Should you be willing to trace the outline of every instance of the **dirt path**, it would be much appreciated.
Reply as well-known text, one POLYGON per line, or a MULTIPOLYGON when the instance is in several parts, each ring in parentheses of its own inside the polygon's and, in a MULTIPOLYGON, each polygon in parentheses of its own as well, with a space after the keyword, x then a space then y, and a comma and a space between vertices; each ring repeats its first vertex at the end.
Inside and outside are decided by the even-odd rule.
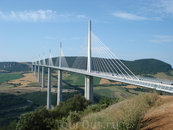
POLYGON ((163 104, 160 106, 152 109, 147 113, 142 121, 143 125, 141 130, 173 130, 173 96, 161 96, 162 100, 163 100, 163 104))

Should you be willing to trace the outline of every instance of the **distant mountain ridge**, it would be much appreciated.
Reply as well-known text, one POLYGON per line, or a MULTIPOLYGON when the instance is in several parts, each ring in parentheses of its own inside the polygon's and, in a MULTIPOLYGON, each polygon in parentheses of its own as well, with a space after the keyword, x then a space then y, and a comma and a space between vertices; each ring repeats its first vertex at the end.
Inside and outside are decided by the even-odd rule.
MULTIPOLYGON (((159 72, 168 72, 173 70, 170 64, 164 62, 160 60, 154 59, 141 59, 132 61, 121 60, 133 73, 137 75, 142 74, 155 74, 159 72)), ((15 62, 0 62, 0 70, 4 70, 10 72, 26 71, 30 71, 31 70, 31 66, 28 64, 21 63, 15 62)), ((81 62, 78 64, 76 64, 84 69, 86 69, 87 63, 87 57, 66 57, 66 60, 69 67, 72 67, 75 60, 80 59, 81 62)), ((53 62, 57 64, 57 65, 59 64, 58 61, 59 61, 57 57, 53 57, 55 58, 52 58, 53 62)))
POLYGON ((164 62, 160 60, 154 59, 140 59, 138 60, 130 61, 126 61, 122 60, 122 61, 133 73, 138 74, 156 74, 158 72, 167 72, 173 70, 170 64, 164 62))
POLYGON ((26 71, 30 71, 31 70, 29 64, 25 63, 13 62, 0 62, 0 69, 3 73, 3 71, 6 72, 15 72, 26 71))
MULTIPOLYGON (((170 64, 164 62, 160 60, 154 59, 139 59, 137 60, 131 61, 121 60, 121 62, 123 62, 133 73, 137 75, 142 74, 155 74, 159 72, 168 72, 172 70, 173 70, 170 64)), ((86 69, 87 63, 87 57, 66 57, 67 65, 68 63, 69 67, 75 66, 73 64, 76 59, 81 59, 79 60, 83 62, 78 63, 77 66, 83 69, 86 69)), ((59 64, 57 59, 59 58, 55 57, 53 58, 53 62, 59 64)), ((96 59, 98 58, 93 58, 96 59)))

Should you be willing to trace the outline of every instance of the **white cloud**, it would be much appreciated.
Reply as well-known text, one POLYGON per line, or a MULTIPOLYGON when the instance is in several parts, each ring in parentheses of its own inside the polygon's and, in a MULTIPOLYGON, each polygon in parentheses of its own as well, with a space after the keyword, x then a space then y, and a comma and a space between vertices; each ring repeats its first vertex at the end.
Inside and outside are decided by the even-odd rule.
POLYGON ((74 37, 71 39, 75 40, 86 39, 86 37, 74 37))
POLYGON ((167 35, 154 35, 154 37, 159 38, 169 38, 173 39, 173 36, 167 35))
POLYGON ((148 20, 148 18, 146 17, 140 16, 133 14, 128 13, 121 11, 116 11, 118 12, 114 12, 113 15, 117 17, 119 17, 124 19, 133 20, 148 20))
POLYGON ((72 39, 77 40, 82 39, 79 37, 75 37, 72 39))
POLYGON ((83 15, 77 15, 77 18, 89 18, 87 16, 83 15))
POLYGON ((155 18, 160 19, 162 20, 163 18, 172 17, 173 15, 173 0, 145 0, 147 1, 143 1, 138 8, 138 12, 142 14, 144 14, 148 16, 155 17, 155 18))
POLYGON ((156 2, 156 6, 161 10, 159 10, 161 13, 165 13, 169 15, 170 13, 173 17, 173 0, 159 0, 159 1, 158 5, 156 2))
POLYGON ((4 12, 0 11, 0 17, 1 19, 5 19, 7 17, 2 13, 4 12))
POLYGON ((159 43, 172 42, 173 42, 173 39, 160 39, 158 40, 149 40, 150 42, 159 43))
POLYGON ((131 8, 131 11, 133 12, 116 11, 113 14, 113 16, 129 20, 159 20, 163 20, 165 18, 173 18, 173 0, 145 0, 140 2, 135 6, 131 8))
POLYGON ((49 21, 53 20, 60 21, 65 21, 74 20, 74 18, 88 18, 84 15, 76 15, 72 13, 57 13, 56 11, 50 10, 45 10, 39 9, 41 10, 31 11, 32 10, 28 11, 29 10, 23 11, 13 11, 6 13, 8 12, 4 12, 0 11, 0 20, 15 21, 28 21, 32 22, 43 21, 49 21))
POLYGON ((0 11, 0 19, 6 20, 10 20, 23 21, 43 21, 52 19, 56 17, 56 11, 48 10, 40 10, 42 9, 35 11, 28 11, 18 12, 12 11, 9 13, 2 13, 4 12, 0 11))
POLYGON ((153 36, 157 39, 149 40, 149 42, 158 43, 164 43, 173 42, 173 36, 165 35, 155 35, 153 36))
POLYGON ((45 37, 48 39, 56 39, 56 37, 45 37))

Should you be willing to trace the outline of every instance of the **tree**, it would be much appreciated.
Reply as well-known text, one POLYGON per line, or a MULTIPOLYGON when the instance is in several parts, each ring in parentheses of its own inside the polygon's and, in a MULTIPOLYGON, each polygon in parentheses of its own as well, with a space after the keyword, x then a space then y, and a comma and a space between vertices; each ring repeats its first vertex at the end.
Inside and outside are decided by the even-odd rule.
POLYGON ((105 97, 106 98, 101 99, 99 102, 100 105, 105 104, 108 108, 109 105, 113 104, 113 100, 109 98, 105 97))
POLYGON ((51 127, 53 127, 53 118, 52 120, 51 115, 48 110, 44 107, 39 107, 39 108, 32 112, 26 113, 27 114, 23 114, 18 118, 20 119, 17 125, 16 129, 19 130, 51 130, 51 127))
POLYGON ((72 98, 68 99, 65 103, 65 105, 67 109, 67 111, 71 110, 72 111, 82 111, 87 108, 88 105, 91 105, 92 102, 89 100, 88 100, 84 97, 79 94, 77 95, 76 95, 72 98))
POLYGON ((12 130, 16 129, 17 121, 15 120, 11 122, 10 123, 7 127, 7 130, 12 130))
POLYGON ((80 111, 84 111, 84 109, 86 109, 88 105, 90 105, 92 102, 88 100, 84 97, 80 95, 75 95, 73 98, 69 99, 65 102, 61 102, 60 105, 56 106, 53 110, 48 110, 44 107, 40 107, 34 111, 32 112, 27 113, 20 116, 19 119, 16 129, 19 130, 51 130, 51 128, 55 127, 56 121, 57 120, 62 120, 67 118, 70 113, 70 115, 68 119, 71 121, 75 122, 79 120, 80 120, 80 115, 76 112, 80 111))
POLYGON ((79 94, 77 95, 76 95, 72 98, 68 99, 66 102, 62 102, 57 106, 55 107, 53 111, 54 111, 53 114, 54 112, 54 116, 59 117, 67 117, 70 111, 76 111, 76 112, 80 111, 84 111, 84 109, 86 109, 88 105, 90 105, 93 103, 89 100, 88 100, 84 97, 79 94))

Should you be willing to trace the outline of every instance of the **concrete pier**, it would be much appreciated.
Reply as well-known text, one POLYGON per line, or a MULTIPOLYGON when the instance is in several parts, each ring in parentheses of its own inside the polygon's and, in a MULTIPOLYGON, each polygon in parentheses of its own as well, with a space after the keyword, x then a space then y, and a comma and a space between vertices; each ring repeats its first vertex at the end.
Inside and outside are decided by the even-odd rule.
POLYGON ((36 78, 36 65, 34 65, 34 75, 36 78))
POLYGON ((88 101, 89 100, 93 101, 93 77, 91 76, 87 76, 86 74, 85 79, 85 97, 88 101))
POLYGON ((44 67, 42 67, 42 86, 41 84, 43 90, 44 86, 44 67))
POLYGON ((33 70, 34 66, 32 62, 31 72, 32 71, 33 72, 34 68, 33 70))
POLYGON ((40 66, 38 66, 38 70, 37 77, 38 82, 40 82, 40 66))
POLYGON ((57 104, 58 106, 61 101, 62 103, 62 70, 58 70, 58 82, 57 95, 57 104))
POLYGON ((48 68, 48 79, 47 92, 47 109, 51 109, 51 68, 48 68))

